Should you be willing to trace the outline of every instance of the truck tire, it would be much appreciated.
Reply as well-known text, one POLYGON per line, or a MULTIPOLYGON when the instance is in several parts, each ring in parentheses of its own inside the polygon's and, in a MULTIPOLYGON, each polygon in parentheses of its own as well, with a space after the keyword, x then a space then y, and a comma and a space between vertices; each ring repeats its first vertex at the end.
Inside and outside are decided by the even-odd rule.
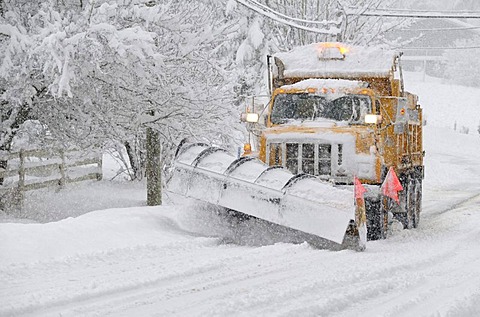
POLYGON ((415 180, 410 178, 409 177, 408 182, 406 188, 406 206, 405 206, 407 213, 407 220, 404 228, 411 229, 416 227, 416 199, 415 180))
POLYGON ((377 240, 386 238, 386 219, 387 221, 386 211, 382 207, 380 199, 376 199, 366 198, 365 201, 366 212, 367 222, 367 240, 377 240))
POLYGON ((399 220, 403 225, 405 229, 417 228, 420 220, 420 215, 422 195, 422 186, 421 179, 411 178, 413 177, 408 176, 402 185, 404 189, 400 194, 400 213, 395 214, 395 218, 399 220))
POLYGON ((422 205, 422 180, 420 179, 416 179, 415 182, 415 219, 414 228, 417 228, 419 224, 420 220, 420 216, 422 205))

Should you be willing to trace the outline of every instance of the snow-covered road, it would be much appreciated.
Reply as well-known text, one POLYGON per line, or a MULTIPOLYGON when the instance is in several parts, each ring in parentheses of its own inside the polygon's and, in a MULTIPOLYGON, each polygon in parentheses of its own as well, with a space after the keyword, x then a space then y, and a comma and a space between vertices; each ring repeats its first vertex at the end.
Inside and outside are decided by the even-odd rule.
MULTIPOLYGON (((365 252, 345 251, 336 252, 312 249, 309 245, 288 243, 290 237, 281 237, 265 227, 251 221, 236 226, 213 211, 196 205, 151 207, 135 207, 144 194, 143 188, 132 187, 126 196, 126 187, 118 191, 111 185, 103 190, 101 182, 81 190, 89 197, 80 204, 118 207, 121 203, 130 208, 101 210, 55 222, 40 224, 0 223, 0 316, 290 316, 480 316, 480 138, 478 134, 464 135, 452 130, 454 121, 472 128, 479 117, 480 90, 472 88, 464 89, 437 84, 415 82, 412 91, 418 92, 430 124, 425 127, 426 173, 420 228, 393 232, 387 240, 369 242, 365 252)), ((83 213, 81 208, 64 210, 75 197, 74 193, 68 193, 60 207, 53 210, 54 219, 83 213)), ((34 199, 28 207, 31 213, 40 208, 34 199)))
POLYGON ((103 210, 53 223, 43 224, 0 224, 0 315, 63 316, 258 316, 480 316, 480 182, 474 178, 480 174, 480 153, 472 153, 472 147, 480 148, 480 138, 432 128, 427 128, 427 179, 425 183, 424 209, 420 228, 395 232, 386 240, 370 242, 366 252, 316 250, 305 244, 274 243, 276 238, 253 224, 244 224, 241 230, 233 230, 228 220, 198 206, 172 207, 145 207, 103 210))

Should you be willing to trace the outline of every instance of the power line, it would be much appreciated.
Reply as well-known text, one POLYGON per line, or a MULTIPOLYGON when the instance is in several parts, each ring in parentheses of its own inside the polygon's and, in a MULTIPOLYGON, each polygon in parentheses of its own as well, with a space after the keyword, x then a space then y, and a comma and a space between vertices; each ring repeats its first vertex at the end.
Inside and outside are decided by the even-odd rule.
POLYGON ((424 18, 429 19, 427 18, 436 19, 480 19, 480 14, 476 15, 470 15, 472 14, 464 15, 456 14, 452 15, 444 14, 425 14, 419 13, 415 14, 409 13, 411 14, 394 13, 386 12, 367 11, 358 13, 352 12, 345 13, 350 16, 354 15, 374 17, 402 18, 424 18))
POLYGON ((438 28, 412 29, 399 29, 397 30, 404 31, 417 31, 421 32, 438 31, 454 31, 478 29, 480 28, 480 26, 470 26, 472 27, 467 27, 449 28, 438 28))
MULTIPOLYGON (((399 12, 420 13, 430 13, 451 14, 480 14, 480 11, 470 10, 419 10, 403 9, 399 9, 391 8, 393 9, 381 8, 377 8, 373 10, 375 11, 392 12, 399 12)), ((354 10, 359 10, 359 8, 351 7, 347 9, 354 10)))
POLYGON ((319 24, 324 26, 327 25, 332 25, 337 26, 341 24, 341 21, 319 21, 307 20, 291 17, 274 10, 273 9, 254 0, 246 0, 256 5, 257 6, 262 8, 267 11, 286 19, 291 20, 297 22, 312 24, 319 24))
POLYGON ((472 49, 480 49, 480 46, 465 46, 463 47, 408 47, 410 48, 402 47, 398 47, 398 49, 405 50, 453 50, 472 49))
MULTIPOLYGON (((480 12, 474 11, 453 11, 431 10, 417 10, 414 12, 428 13, 430 14, 396 14, 390 12, 412 12, 411 10, 403 9, 378 9, 355 13, 351 11, 346 12, 347 15, 375 16, 382 17, 422 18, 442 18, 446 19, 457 18, 463 18, 480 19, 480 12), (440 13, 470 13, 467 15, 461 15, 457 14, 451 15, 444 15, 440 14, 430 15, 431 12, 440 13), (477 14, 479 15, 471 15, 473 13, 477 14)), ((271 8, 254 0, 236 0, 236 1, 260 14, 261 14, 278 22, 286 24, 297 28, 316 33, 325 34, 330 34, 335 33, 335 30, 324 30, 300 25, 293 22, 297 22, 313 24, 317 24, 328 27, 333 25, 338 27, 338 21, 317 21, 307 20, 291 17, 274 10, 271 8), (291 22, 287 20, 295 21, 291 22)), ((412 29, 400 29, 404 31, 435 32, 442 31, 454 31, 480 29, 480 26, 472 26, 468 27, 448 28, 412 29)), ((349 7, 348 10, 353 10, 358 8, 349 7)), ((465 49, 469 49, 471 47, 465 47, 465 49)), ((434 49, 443 49, 441 48, 431 48, 434 49)), ((451 48, 442 48, 445 49, 453 49, 451 48)), ((426 48, 418 48, 422 50, 426 48)))
MULTIPOLYGON (((338 27, 332 27, 326 22, 326 29, 322 29, 311 27, 304 26, 287 20, 281 17, 279 17, 277 12, 270 9, 270 13, 264 9, 258 7, 254 4, 248 2, 256 2, 254 0, 235 0, 239 3, 256 12, 273 20, 296 28, 315 33, 321 34, 332 35, 337 35, 340 31, 338 27)), ((336 23, 331 23, 334 24, 336 23)))

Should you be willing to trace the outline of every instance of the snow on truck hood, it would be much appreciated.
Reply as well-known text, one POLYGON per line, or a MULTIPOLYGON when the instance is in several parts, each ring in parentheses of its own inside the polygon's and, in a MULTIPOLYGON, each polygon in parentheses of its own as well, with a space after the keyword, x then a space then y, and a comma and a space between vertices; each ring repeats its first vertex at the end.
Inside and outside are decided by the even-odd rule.
POLYGON ((311 132, 307 129, 314 128, 322 128, 345 127, 349 127, 349 121, 337 121, 329 119, 323 118, 317 118, 314 120, 308 120, 290 119, 285 123, 283 123, 272 128, 267 129, 267 131, 279 132, 284 130, 288 130, 293 127, 301 129, 303 128, 307 130, 303 131, 307 133, 311 132))
POLYGON ((296 135, 300 134, 304 137, 309 138, 311 134, 313 139, 319 135, 342 134, 347 134, 354 137, 355 133, 370 133, 370 128, 366 126, 350 125, 348 121, 338 121, 322 118, 318 118, 314 120, 304 120, 292 119, 285 123, 268 128, 264 130, 264 133, 267 138, 284 138, 291 134, 296 135))
POLYGON ((319 129, 299 129, 295 131, 290 131, 287 129, 278 129, 272 128, 265 131, 265 135, 266 139, 270 142, 275 141, 279 142, 284 141, 296 141, 300 142, 312 140, 329 140, 330 142, 343 143, 355 143, 355 134, 351 131, 347 130, 340 132, 334 132, 329 130, 319 129))
MULTIPOLYGON (((288 52, 277 53, 273 55, 282 61, 285 67, 283 76, 288 77, 322 77, 326 76, 341 77, 384 77, 389 75, 392 70, 393 61, 398 54, 393 51, 384 49, 377 47, 369 47, 347 46, 348 49, 343 60, 329 59, 319 59, 319 52, 322 48, 322 43, 315 43, 309 45, 298 47, 288 52)), ((274 68, 274 75, 278 76, 278 69, 274 68)))

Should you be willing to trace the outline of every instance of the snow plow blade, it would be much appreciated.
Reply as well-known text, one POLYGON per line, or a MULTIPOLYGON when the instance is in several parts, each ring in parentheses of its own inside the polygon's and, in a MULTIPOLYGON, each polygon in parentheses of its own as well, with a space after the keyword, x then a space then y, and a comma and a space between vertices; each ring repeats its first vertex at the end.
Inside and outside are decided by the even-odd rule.
POLYGON ((366 236, 365 223, 359 224, 359 219, 365 219, 360 215, 356 215, 352 190, 342 188, 338 188, 313 176, 304 174, 294 175, 286 169, 275 166, 271 167, 252 157, 236 157, 223 149, 200 143, 180 144, 175 157, 173 174, 167 185, 167 191, 186 197, 190 197, 258 218, 295 231, 314 247, 336 250, 352 249, 361 251, 365 249, 366 236))

